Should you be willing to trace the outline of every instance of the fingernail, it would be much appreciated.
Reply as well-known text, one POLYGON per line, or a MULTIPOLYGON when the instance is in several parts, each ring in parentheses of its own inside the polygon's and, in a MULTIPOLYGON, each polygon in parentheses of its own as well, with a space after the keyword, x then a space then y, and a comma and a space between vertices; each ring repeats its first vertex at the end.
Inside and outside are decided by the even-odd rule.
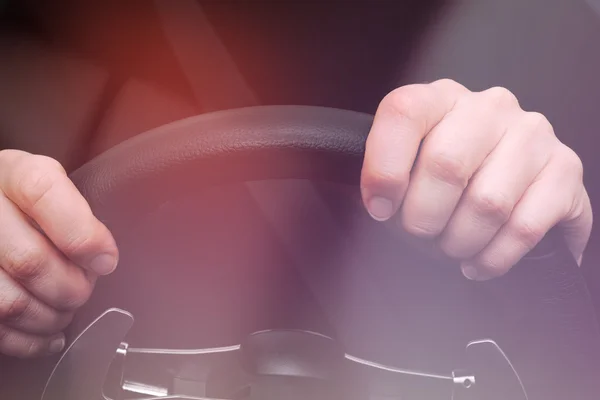
POLYGON ((370 199, 368 203, 368 211, 373 218, 378 221, 383 221, 387 220, 392 217, 393 211, 393 203, 391 200, 381 197, 375 196, 370 199))
POLYGON ((117 259, 113 255, 107 253, 101 254, 97 256, 91 261, 90 265, 90 269, 100 275, 106 275, 112 273, 116 267, 117 259))
POLYGON ((461 269, 463 274, 467 279, 472 280, 478 280, 478 272, 476 268, 471 265, 466 264, 461 266, 461 269))
POLYGON ((65 340, 64 336, 63 336, 53 339, 50 343, 49 349, 50 353, 58 353, 62 351, 65 346, 65 340))
POLYGON ((465 264, 467 263, 461 265, 461 269, 463 274, 467 279, 477 281, 484 281, 491 280, 492 276, 485 272, 481 272, 481 268, 477 268, 471 264, 465 264))

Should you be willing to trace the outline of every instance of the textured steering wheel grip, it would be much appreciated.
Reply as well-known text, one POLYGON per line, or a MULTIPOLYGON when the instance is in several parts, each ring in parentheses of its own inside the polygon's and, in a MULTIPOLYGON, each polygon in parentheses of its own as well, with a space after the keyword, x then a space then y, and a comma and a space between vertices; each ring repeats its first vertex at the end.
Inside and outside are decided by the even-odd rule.
POLYGON ((367 135, 372 122, 372 116, 343 110, 300 106, 271 106, 246 108, 207 114, 178 121, 137 136, 103 153, 74 172, 71 177, 99 216, 112 222, 117 213, 124 221, 132 220, 165 201, 183 194, 190 194, 212 185, 264 179, 295 178, 358 184, 367 135))
MULTIPOLYGON (((286 178, 296 178, 344 183, 358 185, 367 135, 372 122, 372 116, 355 112, 315 107, 287 106, 270 106, 224 111, 190 118, 155 129, 120 144, 87 163, 70 176, 89 202, 96 215, 108 225, 117 239, 137 220, 164 202, 199 192, 208 186, 241 181, 286 178)), ((590 297, 580 271, 558 234, 550 234, 533 252, 502 278, 476 285, 484 302, 498 313, 506 332, 499 344, 510 348, 512 360, 525 371, 522 377, 532 399, 594 399, 600 392, 600 333, 590 297), (526 333, 527 340, 516 339, 519 335, 510 334, 516 327, 526 333), (528 358, 519 359, 519 349, 527 349, 528 358)))

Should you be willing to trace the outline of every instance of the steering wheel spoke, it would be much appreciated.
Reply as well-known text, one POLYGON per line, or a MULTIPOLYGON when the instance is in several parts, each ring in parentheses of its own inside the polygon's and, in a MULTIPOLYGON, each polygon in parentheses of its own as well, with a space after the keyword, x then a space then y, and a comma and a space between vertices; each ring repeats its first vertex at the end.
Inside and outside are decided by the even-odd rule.
POLYGON ((466 345, 465 358, 469 373, 457 369, 445 375, 395 367, 357 357, 342 351, 340 346, 332 338, 313 332, 297 330, 273 330, 257 332, 249 336, 242 344, 220 347, 192 349, 139 348, 129 346, 124 340, 133 322, 133 316, 124 310, 109 309, 80 334, 63 355, 48 381, 42 400, 62 399, 67 400, 93 399, 100 400, 156 400, 165 399, 214 400, 239 400, 256 398, 255 393, 274 393, 281 389, 272 389, 283 382, 301 391, 326 393, 322 387, 351 386, 372 399, 406 399, 427 393, 427 398, 462 400, 488 398, 486 394, 493 393, 512 400, 528 400, 523 384, 513 365, 497 343, 490 339, 474 341, 466 345), (241 371, 245 378, 236 382, 225 382, 230 388, 227 396, 215 396, 207 389, 219 368, 223 365, 241 371))
POLYGON ((229 400, 227 399, 221 399, 205 397, 190 396, 180 395, 169 395, 167 396, 154 397, 150 397, 135 399, 136 400, 229 400))
POLYGON ((137 348, 129 347, 127 343, 122 343, 120 349, 126 348, 121 363, 113 362, 111 369, 115 371, 112 383, 108 382, 105 386, 115 388, 115 377, 120 377, 117 391, 155 396, 155 398, 161 398, 167 396, 181 396, 188 395, 205 396, 207 381, 214 365, 225 360, 234 361, 240 349, 239 345, 223 347, 196 349, 137 348))

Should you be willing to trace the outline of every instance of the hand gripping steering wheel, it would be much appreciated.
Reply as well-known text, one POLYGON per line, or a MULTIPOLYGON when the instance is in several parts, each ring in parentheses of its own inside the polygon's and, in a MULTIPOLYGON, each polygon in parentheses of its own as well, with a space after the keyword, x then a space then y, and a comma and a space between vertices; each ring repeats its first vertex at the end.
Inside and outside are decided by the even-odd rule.
MULTIPOLYGON (((531 400, 596 399, 600 394, 600 332, 587 289, 578 268, 559 236, 550 232, 536 248, 505 276, 489 282, 465 282, 471 293, 452 320, 453 329, 474 337, 461 344, 465 356, 456 360, 456 368, 445 372, 417 371, 397 360, 394 366, 357 356, 333 335, 301 329, 279 329, 267 326, 225 347, 197 349, 136 348, 126 341, 134 316, 121 309, 109 309, 78 335, 61 357, 49 379, 41 400, 162 399, 333 399, 342 398, 371 399, 426 399, 531 400)), ((81 167, 71 177, 99 217, 111 229, 120 244, 133 226, 166 202, 199 193, 206 188, 227 183, 275 179, 304 179, 353 185, 357 191, 366 138, 373 116, 354 112, 316 107, 268 106, 219 112, 186 119, 142 134, 110 150, 81 167)), ((402 255, 403 264, 423 263, 422 255, 406 250, 402 255)), ((425 268, 423 273, 436 280, 435 270, 425 268)), ((450 347, 455 338, 439 339, 450 347)), ((414 307, 414 319, 419 317, 418 307, 414 307)), ((414 343, 410 346, 429 346, 425 343, 414 343)))

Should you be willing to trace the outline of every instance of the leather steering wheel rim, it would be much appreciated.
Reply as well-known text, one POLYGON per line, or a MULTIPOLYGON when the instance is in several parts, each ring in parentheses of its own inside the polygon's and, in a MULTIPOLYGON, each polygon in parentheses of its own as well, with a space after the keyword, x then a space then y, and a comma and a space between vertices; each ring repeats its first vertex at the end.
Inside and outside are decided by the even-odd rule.
POLYGON ((119 212, 120 221, 131 221, 180 191, 183 185, 187 193, 213 185, 245 181, 294 178, 358 184, 367 133, 372 122, 371 115, 335 109, 295 106, 273 106, 269 107, 254 107, 211 113, 189 118, 166 125, 137 136, 105 152, 73 172, 71 177, 99 217, 105 219, 114 217, 113 212, 119 212), (150 185, 150 180, 161 185, 150 185), (189 177, 195 177, 183 183, 189 177))
MULTIPOLYGON (((74 172, 71 177, 96 214, 113 232, 118 242, 129 226, 167 200, 192 194, 208 186, 253 180, 296 178, 358 185, 366 139, 373 117, 362 113, 327 108, 298 106, 266 106, 224 111, 193 117, 155 129, 121 144, 92 160, 74 172)), ((562 242, 551 236, 504 277, 480 285, 485 296, 491 296, 496 305, 512 318, 509 326, 520 327, 528 332, 528 339, 517 345, 521 348, 529 348, 534 357, 525 380, 540 389, 528 390, 531 399, 594 398, 600 393, 600 332, 588 291, 579 269, 562 242)))

